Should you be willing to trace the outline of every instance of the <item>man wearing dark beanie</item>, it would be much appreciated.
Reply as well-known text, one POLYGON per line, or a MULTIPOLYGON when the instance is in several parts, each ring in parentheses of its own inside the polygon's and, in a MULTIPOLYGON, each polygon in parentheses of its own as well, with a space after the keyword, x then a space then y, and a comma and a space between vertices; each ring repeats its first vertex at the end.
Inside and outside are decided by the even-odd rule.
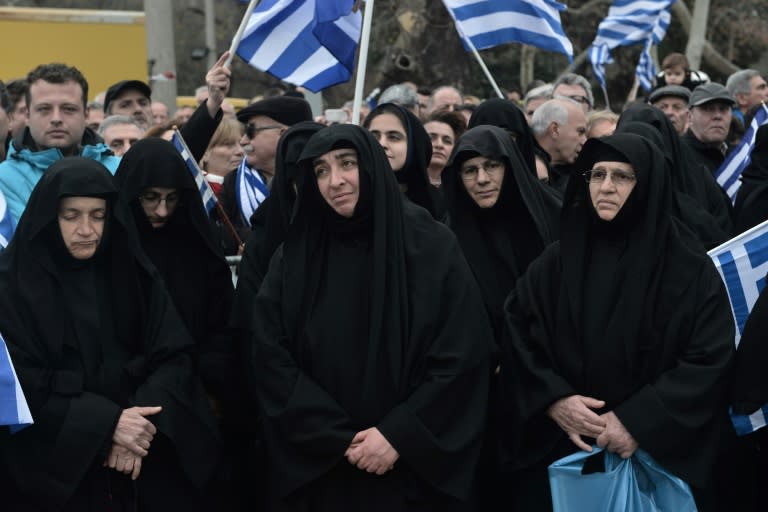
MULTIPOLYGON (((300 122, 313 120, 312 112, 308 102, 300 98, 284 96, 276 96, 255 102, 237 112, 237 119, 245 125, 245 132, 240 141, 245 153, 243 160, 237 170, 228 174, 224 181, 221 199, 222 205, 243 242, 250 236, 251 217, 259 206, 269 194, 269 183, 274 174, 276 148, 281 135, 291 126, 300 122)), ((225 254, 237 254, 237 246, 224 241, 225 254)))

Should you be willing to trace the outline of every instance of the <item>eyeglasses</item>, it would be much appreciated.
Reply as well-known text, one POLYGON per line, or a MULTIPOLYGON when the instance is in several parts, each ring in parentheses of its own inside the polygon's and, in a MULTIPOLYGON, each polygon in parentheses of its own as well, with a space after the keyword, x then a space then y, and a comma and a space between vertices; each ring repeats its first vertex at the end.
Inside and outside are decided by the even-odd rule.
POLYGON ((636 181, 636 176, 634 173, 620 170, 608 171, 601 169, 595 169, 584 172, 583 175, 584 179, 589 183, 603 183, 607 176, 610 175, 611 182, 615 185, 619 186, 622 185, 628 185, 636 181))
POLYGON ((588 97, 581 95, 555 95, 559 98, 566 98, 582 104, 589 105, 590 105, 590 101, 589 101, 588 97))
POLYGON ((283 128, 283 125, 274 124, 272 125, 267 125, 258 127, 250 123, 246 125, 245 134, 248 138, 252 138, 258 133, 262 131, 274 129, 278 129, 283 128))
POLYGON ((464 181, 475 181, 478 177, 480 168, 482 168, 489 177, 494 177, 500 173, 504 168, 504 164, 500 162, 492 160, 488 160, 479 166, 472 166, 462 167, 460 171, 461 176, 464 181))
POLYGON ((180 199, 177 193, 171 193, 164 196, 152 192, 139 195, 139 199, 143 206, 153 209, 157 208, 162 201, 165 201, 166 208, 172 209, 178 205, 180 199))

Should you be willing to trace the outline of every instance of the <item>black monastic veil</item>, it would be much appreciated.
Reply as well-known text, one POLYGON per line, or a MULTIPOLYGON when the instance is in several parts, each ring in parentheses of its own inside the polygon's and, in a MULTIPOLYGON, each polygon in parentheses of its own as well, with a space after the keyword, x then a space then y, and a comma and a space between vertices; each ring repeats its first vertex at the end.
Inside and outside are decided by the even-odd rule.
POLYGON ((286 510, 289 503, 303 503, 317 510, 412 510, 416 502, 430 503, 428 510, 465 510, 480 446, 487 396, 489 358, 492 336, 479 292, 453 234, 424 210, 404 200, 381 146, 366 130, 352 125, 338 125, 321 130, 311 138, 301 156, 296 215, 282 247, 275 254, 256 300, 252 362, 257 396, 262 409, 277 502, 275 510, 286 510), (360 196, 352 218, 344 218, 334 212, 321 197, 312 166, 314 158, 341 147, 356 150, 360 176, 360 196), (342 456, 356 432, 375 426, 401 455, 393 469, 380 477, 355 468, 342 456))
POLYGON ((587 182, 578 175, 568 182, 561 219, 561 240, 551 245, 529 268, 509 297, 504 307, 509 336, 502 345, 502 395, 506 428, 518 435, 505 438, 503 455, 507 468, 528 474, 520 499, 535 498, 549 500, 545 467, 556 459, 578 450, 545 412, 557 399, 579 394, 607 401, 602 413, 612 410, 638 443, 668 470, 684 479, 696 489, 709 485, 721 427, 727 419, 724 397, 733 353, 733 323, 723 283, 701 244, 671 214, 672 190, 661 152, 647 139, 633 134, 618 134, 588 141, 577 162, 578 169, 589 169, 600 159, 613 160, 616 153, 622 154, 634 169, 638 180, 625 204, 611 223, 599 219, 592 205, 587 182))
POLYGON ((501 310, 506 297, 530 263, 552 242, 558 238, 560 202, 548 192, 526 165, 520 152, 506 131, 500 127, 479 125, 465 132, 458 140, 443 174, 443 181, 448 202, 449 225, 454 231, 481 290, 497 336, 501 334, 502 320, 501 310), (469 195, 461 177, 460 168, 465 161, 476 156, 482 156, 504 162, 505 172, 498 200, 492 208, 481 209, 469 195))
POLYGON ((3 458, 24 500, 59 509, 76 495, 96 503, 109 497, 119 500, 118 490, 129 488, 124 484, 111 487, 103 472, 114 471, 102 468, 121 409, 136 406, 164 406, 161 413, 149 418, 159 429, 137 482, 139 495, 160 506, 167 498, 180 504, 195 496, 174 496, 169 486, 162 501, 157 493, 164 485, 155 471, 164 472, 169 482, 182 473, 201 490, 207 484, 218 459, 218 444, 213 418, 189 354, 193 344, 175 310, 157 272, 141 250, 117 195, 111 174, 94 160, 76 157, 61 159, 51 166, 35 188, 9 247, 0 255, 0 302, 4 310, 0 323, 36 424, 0 442, 3 458), (106 198, 107 212, 103 237, 95 255, 86 261, 73 259, 64 245, 57 219, 60 199, 69 195, 106 198))

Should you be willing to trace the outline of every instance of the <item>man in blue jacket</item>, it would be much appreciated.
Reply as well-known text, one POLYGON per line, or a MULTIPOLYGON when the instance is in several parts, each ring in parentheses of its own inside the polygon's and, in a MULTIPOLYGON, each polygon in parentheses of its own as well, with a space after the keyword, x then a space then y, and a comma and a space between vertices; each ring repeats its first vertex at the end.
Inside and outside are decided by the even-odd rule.
POLYGON ((0 164, 0 190, 4 195, 13 218, 17 223, 24 210, 32 190, 50 165, 64 157, 77 155, 98 161, 114 173, 120 161, 94 132, 86 127, 88 84, 81 72, 77 68, 58 63, 42 64, 32 70, 27 77, 29 87, 26 98, 29 109, 28 124, 20 140, 14 140, 9 149, 6 160, 0 164))

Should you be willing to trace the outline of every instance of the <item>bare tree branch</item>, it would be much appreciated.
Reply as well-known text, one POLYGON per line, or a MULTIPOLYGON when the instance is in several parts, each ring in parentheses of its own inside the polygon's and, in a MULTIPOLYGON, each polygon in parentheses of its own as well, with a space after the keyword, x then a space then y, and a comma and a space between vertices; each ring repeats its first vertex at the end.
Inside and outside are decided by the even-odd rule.
MULTIPOLYGON (((725 75, 728 75, 741 69, 721 54, 707 41, 704 42, 703 58, 719 72, 725 75)), ((673 12, 680 22, 683 29, 687 36, 690 34, 692 18, 691 13, 684 2, 678 1, 672 5, 673 12)))

